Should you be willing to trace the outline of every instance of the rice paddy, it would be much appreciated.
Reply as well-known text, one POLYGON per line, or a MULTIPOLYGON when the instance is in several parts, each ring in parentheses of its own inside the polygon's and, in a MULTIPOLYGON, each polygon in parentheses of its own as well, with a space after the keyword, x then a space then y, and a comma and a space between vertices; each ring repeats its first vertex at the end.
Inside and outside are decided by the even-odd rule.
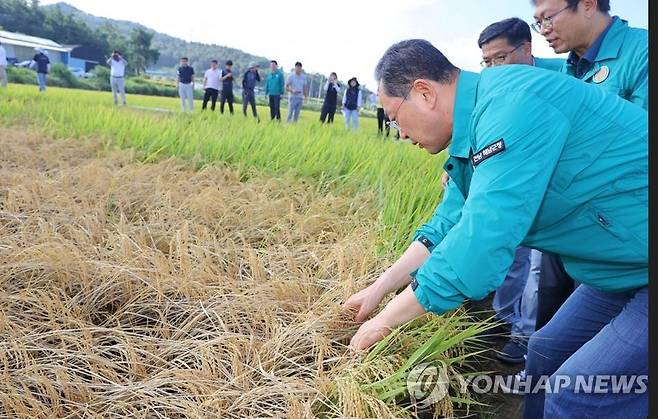
MULTIPOLYGON (((456 372, 469 371, 467 360, 479 352, 476 335, 490 327, 459 311, 441 317, 428 315, 400 328, 366 353, 352 353, 346 346, 358 327, 340 305, 350 295, 373 281, 402 249, 419 221, 428 216, 439 198, 440 157, 429 158, 406 145, 359 133, 345 133, 338 119, 336 127, 319 127, 308 115, 295 127, 209 114, 190 116, 111 107, 103 94, 55 89, 40 97, 26 88, 16 86, 0 97, 0 307, 0 417, 373 417, 416 417, 418 413, 408 399, 405 377, 416 364, 441 361, 456 372)), ((474 403, 468 394, 452 394, 434 406, 431 417, 450 416, 474 403)), ((164 99, 130 97, 137 106, 172 108, 178 103, 164 99)))

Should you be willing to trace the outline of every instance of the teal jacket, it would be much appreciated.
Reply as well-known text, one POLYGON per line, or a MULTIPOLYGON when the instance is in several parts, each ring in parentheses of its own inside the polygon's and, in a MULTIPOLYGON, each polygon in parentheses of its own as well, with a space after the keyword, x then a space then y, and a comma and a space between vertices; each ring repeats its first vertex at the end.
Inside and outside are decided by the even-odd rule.
MULTIPOLYGON (((582 80, 588 83, 598 84, 614 94, 648 109, 648 30, 629 27, 627 22, 619 18, 615 18, 600 47, 593 66, 586 74, 582 80)), ((561 71, 573 76, 575 71, 574 66, 566 62, 561 71)))
POLYGON ((568 273, 577 281, 604 291, 617 292, 645 286, 648 281, 648 116, 645 110, 599 88, 556 72, 525 65, 508 65, 488 69, 479 74, 462 71, 458 79, 454 112, 452 140, 444 167, 450 176, 443 200, 430 220, 418 229, 414 239, 427 245, 432 254, 413 276, 412 287, 419 302, 426 310, 441 313, 457 307, 466 299, 481 300, 502 283, 511 265, 516 247, 520 245, 559 255, 568 273))
POLYGON ((266 95, 283 95, 285 92, 285 84, 284 75, 280 68, 277 72, 273 73, 270 71, 266 77, 265 90, 266 95))
POLYGON ((560 58, 541 58, 533 56, 534 61, 534 65, 537 67, 555 71, 561 71, 561 70, 565 63, 565 60, 560 58))

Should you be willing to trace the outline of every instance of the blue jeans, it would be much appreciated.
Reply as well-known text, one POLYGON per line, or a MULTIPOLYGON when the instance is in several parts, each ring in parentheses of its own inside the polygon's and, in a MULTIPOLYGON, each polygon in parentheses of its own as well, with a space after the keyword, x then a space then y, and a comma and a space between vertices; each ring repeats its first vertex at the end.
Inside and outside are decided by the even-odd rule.
POLYGON ((604 292, 582 284, 572 294, 548 323, 530 337, 526 371, 533 388, 543 374, 549 376, 548 385, 554 390, 525 394, 524 419, 557 418, 563 419, 574 418, 645 418, 648 414, 648 291, 645 287, 634 291, 619 293, 604 292), (620 383, 620 376, 631 376, 631 391, 627 393, 614 393, 615 382, 620 383), (603 377, 601 393, 595 387, 579 386, 577 376, 582 376, 586 379, 603 377), (569 385, 564 385, 556 392, 556 381, 569 379, 569 385))
POLYGON ((39 73, 38 71, 37 75, 37 79, 39 86, 39 91, 45 91, 46 89, 46 84, 47 74, 45 73, 39 73))
POLYGON ((536 323, 538 304, 538 292, 539 280, 541 272, 541 268, 542 252, 532 249, 530 253, 530 267, 525 287, 523 293, 520 306, 520 319, 512 328, 512 334, 522 336, 528 338, 536 331, 536 323))
POLYGON ((257 110, 254 90, 247 89, 243 89, 242 96, 243 103, 242 104, 243 113, 246 118, 247 114, 247 106, 251 104, 251 107, 254 118, 258 118, 257 114, 257 110))
POLYGON ((358 112, 358 110, 352 110, 344 109, 346 127, 349 129, 351 124, 353 129, 357 129, 359 125, 358 112))
POLYGON ((303 103, 303 97, 297 97, 291 96, 289 99, 287 119, 287 122, 292 122, 290 121, 296 122, 298 121, 303 103))
POLYGON ((522 299, 526 285, 530 268, 530 259, 531 249, 524 247, 517 247, 515 257, 506 277, 501 285, 496 289, 492 305, 496 313, 497 319, 511 324, 512 328, 512 335, 528 338, 534 331, 534 319, 531 319, 531 325, 524 325, 524 320, 522 316, 522 299))

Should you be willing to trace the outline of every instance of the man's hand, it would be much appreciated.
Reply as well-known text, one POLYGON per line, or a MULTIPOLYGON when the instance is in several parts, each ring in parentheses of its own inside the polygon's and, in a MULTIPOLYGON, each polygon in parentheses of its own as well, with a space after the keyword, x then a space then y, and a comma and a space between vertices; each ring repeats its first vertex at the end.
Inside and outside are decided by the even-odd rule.
POLYGON ((362 325, 357 332, 352 338, 349 347, 356 351, 359 351, 367 349, 374 344, 378 342, 389 334, 391 333, 393 326, 388 324, 377 316, 362 325))
POLYGON ((344 303, 343 307, 357 312, 355 319, 356 322, 362 322, 378 307, 386 293, 377 283, 374 283, 353 295, 344 303))
POLYGON ((420 305, 411 287, 407 287, 404 291, 391 300, 383 310, 375 317, 362 325, 352 339, 350 345, 353 350, 360 351, 368 348, 385 337, 396 327, 418 317, 426 312, 424 308, 420 305))

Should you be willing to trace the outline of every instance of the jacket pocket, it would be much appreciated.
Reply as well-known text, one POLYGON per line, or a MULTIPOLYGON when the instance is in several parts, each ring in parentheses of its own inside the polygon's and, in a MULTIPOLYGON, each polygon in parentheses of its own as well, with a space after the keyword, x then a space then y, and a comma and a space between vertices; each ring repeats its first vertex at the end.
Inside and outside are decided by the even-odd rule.
MULTIPOLYGON (((601 229, 617 241, 619 248, 609 248, 611 259, 617 259, 613 255, 621 256, 622 260, 618 262, 648 262, 648 236, 646 231, 642 228, 643 222, 641 214, 637 219, 630 223, 627 219, 629 214, 619 214, 615 215, 596 206, 588 205, 584 215, 596 224, 601 229)), ((622 208, 624 213, 632 211, 632 206, 622 208)), ((600 238, 606 241, 605 235, 600 238)))

